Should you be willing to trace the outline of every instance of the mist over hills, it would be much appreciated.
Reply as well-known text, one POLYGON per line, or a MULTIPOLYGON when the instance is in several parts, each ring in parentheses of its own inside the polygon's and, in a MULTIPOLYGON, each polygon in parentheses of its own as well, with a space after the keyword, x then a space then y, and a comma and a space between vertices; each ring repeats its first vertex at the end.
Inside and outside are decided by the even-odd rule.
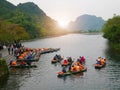
POLYGON ((101 17, 96 17, 95 15, 91 15, 85 14, 80 16, 76 19, 76 20, 69 23, 68 29, 71 30, 84 32, 89 31, 93 32, 91 31, 100 31, 105 23, 105 19, 104 21, 101 17))
MULTIPOLYGON (((68 33, 70 33, 65 29, 64 29, 59 26, 58 27, 58 22, 51 18, 52 17, 47 16, 47 14, 34 3, 32 2, 21 3, 16 6, 9 2, 5 0, 0 0, 0 33, 1 33, 0 37, 0 41, 10 41, 15 40, 30 39, 39 38, 49 36, 55 36, 62 35, 68 33)), ((70 23, 68 29, 75 31, 97 31, 101 30, 101 29, 105 22, 101 17, 97 17, 93 15, 89 15, 85 14, 86 15, 79 16, 76 20, 76 21, 70 23)))

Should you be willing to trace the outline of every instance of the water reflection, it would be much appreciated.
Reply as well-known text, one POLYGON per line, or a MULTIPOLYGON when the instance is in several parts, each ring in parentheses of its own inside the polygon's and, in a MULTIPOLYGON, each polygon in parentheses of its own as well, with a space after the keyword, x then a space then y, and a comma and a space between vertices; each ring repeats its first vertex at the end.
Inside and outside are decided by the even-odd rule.
POLYGON ((112 49, 109 42, 107 44, 108 48, 107 46, 105 53, 109 60, 110 59, 111 59, 117 62, 120 62, 120 53, 119 53, 112 49))
POLYGON ((1 90, 1 88, 5 87, 7 83, 9 76, 7 75, 0 77, 0 90, 1 90))
POLYGON ((70 79, 74 81, 74 80, 79 78, 83 76, 84 74, 84 72, 80 72, 82 73, 68 75, 69 76, 58 77, 59 79, 63 79, 64 83, 67 79, 70 79))
POLYGON ((107 48, 105 53, 108 60, 106 70, 107 70, 106 75, 107 73, 107 79, 108 77, 110 84, 109 82, 109 86, 113 87, 109 89, 112 90, 120 90, 120 85, 119 87, 120 79, 120 53, 117 52, 112 49, 108 41, 108 48, 107 48))
POLYGON ((31 72, 29 68, 27 69, 23 69, 11 68, 10 70, 10 74, 13 75, 27 75, 31 74, 31 72))

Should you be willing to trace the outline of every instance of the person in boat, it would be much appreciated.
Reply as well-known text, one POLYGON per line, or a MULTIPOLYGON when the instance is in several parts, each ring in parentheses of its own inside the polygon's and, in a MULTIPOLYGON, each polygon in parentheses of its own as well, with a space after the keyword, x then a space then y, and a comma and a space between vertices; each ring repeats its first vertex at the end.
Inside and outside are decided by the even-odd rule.
POLYGON ((32 54, 29 54, 27 57, 28 60, 32 60, 32 54))
POLYGON ((73 66, 75 67, 75 70, 76 72, 80 71, 80 66, 78 65, 73 66))
POLYGON ((16 61, 11 60, 10 62, 10 66, 16 66, 17 65, 16 61))
POLYGON ((81 65, 82 64, 81 57, 81 56, 77 59, 77 63, 78 61, 81 65))
POLYGON ((96 59, 97 63, 95 64, 101 64, 101 57, 98 57, 97 61, 96 59))
POLYGON ((101 65, 104 65, 105 63, 105 59, 103 58, 102 57, 100 61, 101 65))
POLYGON ((65 59, 63 63, 63 64, 67 65, 65 64, 68 64, 68 60, 65 59))
POLYGON ((53 58, 53 60, 58 60, 58 55, 56 54, 53 58))
POLYGON ((57 58, 60 59, 61 59, 61 55, 57 55, 57 58))
POLYGON ((74 64, 74 66, 77 65, 79 66, 81 63, 78 61, 77 60, 74 64))
POLYGON ((58 61, 61 61, 62 59, 62 58, 60 54, 58 55, 57 56, 58 61))
POLYGON ((70 67, 70 71, 73 72, 74 70, 74 65, 73 65, 70 67))
POLYGON ((81 63, 79 67, 80 71, 84 69, 84 64, 83 66, 81 63))
POLYGON ((64 66, 62 69, 63 74, 64 73, 66 73, 66 68, 64 66))
POLYGON ((68 63, 69 61, 72 65, 72 61, 73 62, 71 57, 68 57, 67 61, 68 59, 68 63))
POLYGON ((80 62, 82 65, 85 61, 85 57, 84 56, 80 56, 80 62))

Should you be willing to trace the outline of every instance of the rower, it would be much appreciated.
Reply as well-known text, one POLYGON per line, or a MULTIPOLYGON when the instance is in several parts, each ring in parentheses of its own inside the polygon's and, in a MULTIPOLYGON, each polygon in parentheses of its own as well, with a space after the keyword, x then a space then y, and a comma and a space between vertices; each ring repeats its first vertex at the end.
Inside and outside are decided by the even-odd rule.
POLYGON ((64 73, 66 73, 66 68, 64 66, 62 69, 63 74, 64 73))

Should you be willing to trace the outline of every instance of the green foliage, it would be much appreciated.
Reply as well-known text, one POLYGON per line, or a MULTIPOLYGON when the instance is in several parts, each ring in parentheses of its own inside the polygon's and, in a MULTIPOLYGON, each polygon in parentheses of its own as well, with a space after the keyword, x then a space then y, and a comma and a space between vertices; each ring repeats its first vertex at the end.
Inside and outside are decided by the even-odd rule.
POLYGON ((120 51, 120 16, 114 16, 113 18, 108 20, 104 26, 103 29, 104 35, 103 36, 109 40, 111 44, 112 48, 118 51, 120 51))
POLYGON ((26 3, 21 4, 21 2, 17 7, 25 13, 29 15, 31 15, 35 17, 36 16, 43 17, 41 16, 46 16, 46 14, 36 5, 32 2, 28 2, 26 3))
POLYGON ((20 4, 18 6, 14 6, 14 5, 5 0, 0 1, 0 35, 0 41, 4 42, 16 40, 18 41, 19 40, 32 39, 42 37, 48 36, 59 35, 66 33, 65 30, 61 29, 62 28, 57 27, 57 22, 49 17, 35 4, 31 2, 20 4))
POLYGON ((9 72, 9 70, 5 59, 1 59, 0 57, 0 76, 5 75, 3 74, 8 74, 9 72))
POLYGON ((29 35, 28 34, 25 30, 24 28, 19 25, 10 23, 11 22, 4 21, 0 21, 0 35, 1 33, 0 37, 0 41, 5 42, 10 41, 17 40, 17 41, 25 39, 29 39, 29 35))
POLYGON ((9 20, 10 22, 18 24, 25 28, 25 29, 29 34, 31 38, 35 38, 38 37, 39 33, 38 35, 38 30, 36 29, 35 22, 30 16, 26 14, 19 10, 15 10, 12 14, 13 15, 9 20))
POLYGON ((6 18, 9 13, 16 8, 15 7, 15 6, 5 0, 0 0, 0 17, 6 18))
POLYGON ((113 17, 113 18, 108 20, 104 26, 103 30, 104 34, 104 37, 111 41, 111 42, 120 43, 120 16, 117 16, 113 17))

